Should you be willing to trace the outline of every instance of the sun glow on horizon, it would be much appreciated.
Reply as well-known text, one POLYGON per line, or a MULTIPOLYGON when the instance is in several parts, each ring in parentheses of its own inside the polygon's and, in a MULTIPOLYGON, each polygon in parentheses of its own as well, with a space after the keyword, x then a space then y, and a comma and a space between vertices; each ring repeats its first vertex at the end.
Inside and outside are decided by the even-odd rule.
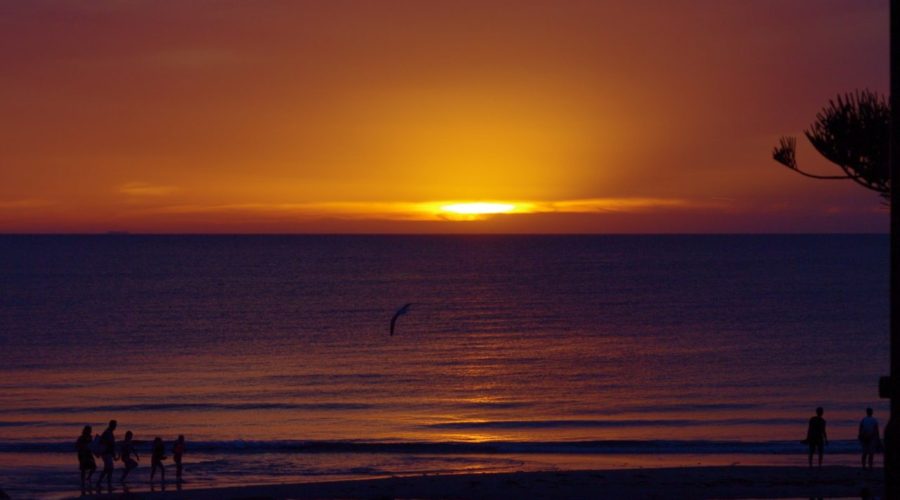
POLYGON ((534 211, 534 207, 532 203, 518 202, 496 201, 492 202, 480 201, 475 202, 446 202, 437 204, 433 209, 435 214, 444 219, 459 221, 467 221, 480 220, 497 215, 530 213, 534 211))
POLYGON ((464 215, 477 215, 496 214, 509 213, 515 211, 516 205, 511 203, 477 202, 468 202, 464 203, 457 203, 440 206, 441 211, 464 215))

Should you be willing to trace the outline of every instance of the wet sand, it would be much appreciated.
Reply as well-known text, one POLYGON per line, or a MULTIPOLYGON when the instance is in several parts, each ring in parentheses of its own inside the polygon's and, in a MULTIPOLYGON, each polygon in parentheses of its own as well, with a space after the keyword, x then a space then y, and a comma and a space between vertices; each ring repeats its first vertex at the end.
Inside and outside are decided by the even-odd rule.
MULTIPOLYGON (((824 497, 861 498, 867 493, 882 497, 883 483, 883 470, 864 471, 859 468, 835 466, 816 469, 801 467, 755 466, 725 466, 583 471, 562 471, 396 477, 368 480, 254 486, 174 491, 174 484, 165 492, 129 494, 126 498, 223 500, 232 499, 385 499, 389 498, 444 499, 510 499, 533 498, 551 499, 598 498, 812 498, 824 497)), ((101 495, 90 498, 123 498, 121 490, 111 495, 101 495)))

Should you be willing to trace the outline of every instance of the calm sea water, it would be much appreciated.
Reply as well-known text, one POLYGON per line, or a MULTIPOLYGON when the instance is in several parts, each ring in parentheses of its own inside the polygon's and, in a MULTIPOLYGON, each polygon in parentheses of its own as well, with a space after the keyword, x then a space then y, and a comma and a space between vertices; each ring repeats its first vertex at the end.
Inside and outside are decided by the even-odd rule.
MULTIPOLYGON (((855 464, 855 425, 867 405, 886 420, 886 406, 877 399, 877 378, 888 370, 888 237, 883 236, 0 236, 0 487, 12 493, 50 496, 77 493, 78 480, 72 444, 85 423, 99 432, 111 417, 138 439, 188 437, 187 487, 422 473, 629 466, 657 463, 717 463, 724 460, 803 463, 805 423, 817 405, 825 406, 834 455, 826 460, 855 464), (389 322, 396 309, 409 301, 413 304, 390 337, 389 322)), ((132 489, 146 489, 146 466, 133 474, 132 489)))

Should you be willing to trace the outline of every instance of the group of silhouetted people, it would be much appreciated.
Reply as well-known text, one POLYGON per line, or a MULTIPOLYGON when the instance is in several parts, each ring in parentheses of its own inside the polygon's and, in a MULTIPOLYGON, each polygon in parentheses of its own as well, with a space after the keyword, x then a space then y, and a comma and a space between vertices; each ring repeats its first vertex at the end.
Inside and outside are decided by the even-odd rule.
MULTIPOLYGON (((112 492, 112 477, 114 469, 114 461, 118 460, 122 462, 124 469, 120 479, 124 487, 127 478, 131 471, 137 468, 140 457, 135 449, 136 445, 143 443, 134 440, 132 431, 127 431, 123 441, 117 446, 114 432, 117 427, 117 420, 111 420, 102 434, 92 435, 92 426, 85 425, 76 443, 81 479, 82 494, 88 493, 91 487, 91 478, 97 467, 95 457, 103 459, 103 468, 96 484, 97 493, 101 492, 103 479, 106 478, 108 490, 112 492)), ((150 481, 152 486, 157 469, 160 473, 160 484, 164 486, 165 480, 165 469, 163 462, 167 457, 164 443, 160 437, 156 437, 152 443, 150 481)), ((184 435, 179 435, 172 445, 172 454, 176 469, 176 481, 179 485, 182 481, 182 460, 185 449, 184 435)))
MULTIPOLYGON (((874 469, 874 454, 882 450, 882 446, 878 422, 874 417, 872 408, 866 408, 866 416, 860 421, 857 438, 860 443, 862 451, 861 462, 863 469, 874 469)), ((826 421, 823 417, 824 411, 823 407, 817 407, 816 415, 810 418, 806 438, 803 442, 809 446, 808 461, 809 467, 813 467, 813 456, 818 454, 818 467, 822 466, 824 451, 824 447, 827 443, 826 421)))

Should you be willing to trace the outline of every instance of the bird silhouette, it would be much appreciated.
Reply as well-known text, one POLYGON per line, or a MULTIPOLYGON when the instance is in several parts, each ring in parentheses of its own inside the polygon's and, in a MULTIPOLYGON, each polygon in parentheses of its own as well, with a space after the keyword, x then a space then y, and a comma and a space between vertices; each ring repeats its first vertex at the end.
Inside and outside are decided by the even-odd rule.
POLYGON ((398 318, 402 315, 407 313, 412 303, 407 303, 398 310, 397 311, 392 318, 390 324, 390 335, 393 336, 395 329, 395 325, 398 318))

